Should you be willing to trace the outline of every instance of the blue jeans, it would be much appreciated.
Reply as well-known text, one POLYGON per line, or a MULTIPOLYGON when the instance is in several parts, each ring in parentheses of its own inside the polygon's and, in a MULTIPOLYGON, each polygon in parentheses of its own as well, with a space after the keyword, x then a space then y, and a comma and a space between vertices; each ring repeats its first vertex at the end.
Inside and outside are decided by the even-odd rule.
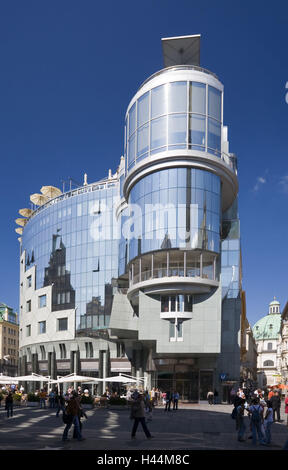
POLYGON ((46 400, 44 398, 40 398, 40 408, 42 408, 42 403, 44 406, 45 409, 46 407, 46 400))
POLYGON ((66 426, 63 433, 62 440, 64 441, 68 439, 68 434, 70 427, 71 429, 71 427, 73 423, 75 427, 76 435, 77 439, 81 441, 82 437, 80 429, 79 417, 77 415, 75 416, 74 416, 72 421, 70 423, 66 424, 66 426))
POLYGON ((267 444, 270 444, 271 442, 271 427, 273 423, 274 422, 268 422, 266 423, 265 436, 265 440, 267 444))
POLYGON ((262 443, 264 442, 264 438, 261 429, 261 423, 253 423, 252 421, 251 425, 252 437, 252 441, 255 446, 257 443, 257 434, 258 436, 259 442, 262 443))
POLYGON ((8 403, 6 406, 7 416, 9 419, 9 416, 11 416, 12 418, 13 414, 13 403, 8 403), (10 413, 10 415, 8 414, 10 413))
POLYGON ((242 439, 244 438, 245 430, 246 432, 246 427, 244 421, 244 419, 240 420, 239 421, 238 436, 238 440, 242 439))

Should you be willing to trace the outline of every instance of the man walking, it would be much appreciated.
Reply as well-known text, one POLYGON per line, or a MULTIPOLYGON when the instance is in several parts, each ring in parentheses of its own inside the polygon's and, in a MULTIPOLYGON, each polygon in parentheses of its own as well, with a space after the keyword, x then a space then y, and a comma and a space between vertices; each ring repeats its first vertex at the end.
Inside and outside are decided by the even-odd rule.
POLYGON ((10 391, 7 396, 5 400, 5 407, 7 412, 7 416, 9 419, 9 416, 13 417, 13 395, 11 391, 10 391))
POLYGON ((139 423, 141 423, 144 432, 147 438, 150 439, 153 437, 147 427, 145 420, 145 406, 144 402, 143 395, 139 393, 137 397, 134 400, 131 406, 131 408, 130 419, 134 419, 134 422, 131 434, 131 438, 134 439, 136 438, 136 433, 139 423))

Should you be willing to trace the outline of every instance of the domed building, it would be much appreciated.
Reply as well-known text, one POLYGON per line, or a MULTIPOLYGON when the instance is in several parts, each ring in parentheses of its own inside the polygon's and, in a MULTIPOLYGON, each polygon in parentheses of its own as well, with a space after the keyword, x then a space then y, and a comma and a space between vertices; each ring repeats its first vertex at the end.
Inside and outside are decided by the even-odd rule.
POLYGON ((277 347, 279 340, 279 336, 281 333, 281 319, 280 304, 274 296, 274 300, 269 305, 269 313, 259 320, 256 323, 253 328, 253 333, 257 346, 257 351, 258 355, 257 360, 257 365, 258 387, 263 387, 276 384, 279 382, 279 372, 277 366, 277 347))

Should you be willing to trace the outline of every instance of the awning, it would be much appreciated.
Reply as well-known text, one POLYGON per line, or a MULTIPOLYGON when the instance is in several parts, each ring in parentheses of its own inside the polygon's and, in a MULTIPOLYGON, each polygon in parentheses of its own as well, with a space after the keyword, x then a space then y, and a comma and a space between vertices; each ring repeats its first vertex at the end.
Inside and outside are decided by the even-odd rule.
POLYGON ((18 379, 14 377, 2 375, 0 375, 0 384, 18 384, 18 379))
POLYGON ((108 377, 102 379, 102 381, 107 382, 111 382, 128 383, 136 383, 137 381, 136 379, 127 377, 125 376, 120 375, 116 376, 108 377))
POLYGON ((51 380, 50 383, 64 383, 83 382, 87 382, 85 383, 91 382, 89 383, 100 382, 104 380, 95 377, 82 376, 75 374, 70 374, 66 376, 58 376, 57 380, 51 380))
POLYGON ((50 377, 44 376, 38 374, 32 373, 31 375, 21 376, 16 377, 17 380, 23 382, 44 382, 44 381, 48 382, 50 381, 50 377))

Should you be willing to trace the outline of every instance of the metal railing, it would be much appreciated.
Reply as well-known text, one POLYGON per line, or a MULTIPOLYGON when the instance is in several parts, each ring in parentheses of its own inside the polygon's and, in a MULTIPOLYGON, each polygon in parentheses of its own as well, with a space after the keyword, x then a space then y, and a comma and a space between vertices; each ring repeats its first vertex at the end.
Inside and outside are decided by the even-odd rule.
POLYGON ((218 80, 219 80, 218 76, 214 73, 207 69, 199 66, 193 65, 181 65, 177 66, 173 66, 167 67, 156 72, 146 79, 140 86, 137 91, 138 91, 148 82, 154 78, 164 73, 172 71, 187 70, 193 70, 211 75, 218 80))

